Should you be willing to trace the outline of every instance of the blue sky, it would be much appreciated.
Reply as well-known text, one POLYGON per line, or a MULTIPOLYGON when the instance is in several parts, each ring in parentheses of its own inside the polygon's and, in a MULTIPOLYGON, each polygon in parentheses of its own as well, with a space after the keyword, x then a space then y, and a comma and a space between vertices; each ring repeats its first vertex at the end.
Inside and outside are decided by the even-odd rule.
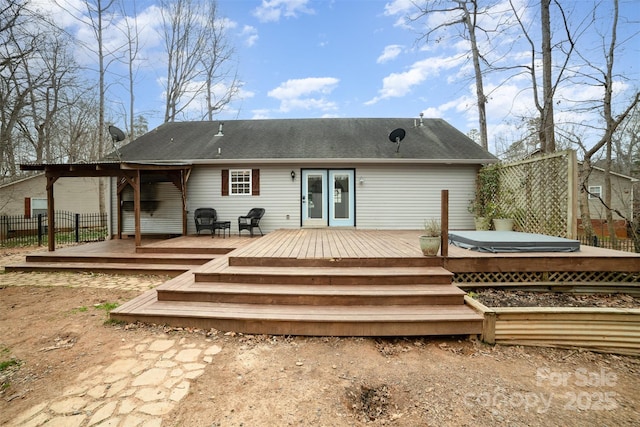
MULTIPOLYGON (((438 33, 439 42, 418 40, 427 24, 436 25, 447 17, 441 15, 409 23, 406 18, 417 12, 412 0, 218 0, 218 9, 228 31, 228 38, 235 50, 239 78, 243 83, 239 98, 217 117, 221 119, 261 119, 327 117, 417 117, 422 112, 427 117, 444 118, 465 133, 478 126, 472 72, 467 56, 468 46, 450 31, 438 33)), ((141 24, 144 49, 138 81, 137 113, 147 116, 151 129, 161 123, 164 111, 162 79, 165 71, 158 30, 158 9, 155 1, 137 0, 137 14, 141 24)), ((501 137, 517 136, 519 126, 512 124, 516 116, 535 115, 530 91, 531 81, 525 75, 514 76, 507 80, 505 73, 486 76, 485 90, 489 96, 488 113, 491 146, 501 137)), ((640 84, 639 58, 640 54, 640 8, 637 0, 621 0, 619 39, 624 41, 618 58, 617 71, 624 76, 617 79, 615 85, 620 105, 640 84)), ((501 38, 496 37, 488 57, 499 63, 519 61, 528 64, 528 51, 515 24, 512 20, 504 29, 501 38)), ((602 58, 602 40, 598 33, 609 31, 605 24, 611 3, 605 2, 596 14, 598 22, 580 35, 582 54, 599 62, 602 58)), ((600 88, 566 84, 560 94, 565 105, 599 96, 600 88)), ((583 20, 595 2, 584 0, 563 1, 575 28, 579 31, 587 28, 583 20)), ((113 121, 118 125, 123 105, 128 102, 124 93, 112 85, 110 98, 115 105, 113 121)), ((89 33, 69 17, 57 15, 71 33, 84 40, 92 38, 89 33)), ((490 26, 500 20, 508 2, 498 0, 490 18, 485 18, 483 24, 490 26)), ((523 22, 535 31, 537 8, 523 9, 523 22)), ((77 52, 78 60, 88 66, 93 60, 89 54, 77 52)), ((589 120, 587 112, 581 119, 559 108, 558 116, 571 115, 571 120, 589 120)), ((111 30, 109 34, 114 45, 118 43, 117 31, 111 30)), ((202 117, 196 107, 188 118, 197 119, 202 117)), ((526 5, 526 0, 513 0, 516 5, 526 5)), ((77 6, 78 0, 63 0, 77 6)), ((33 0, 52 4, 53 0, 33 0)), ((114 16, 114 26, 122 17, 114 16)), ((481 47, 488 46, 488 41, 482 40, 481 47)))

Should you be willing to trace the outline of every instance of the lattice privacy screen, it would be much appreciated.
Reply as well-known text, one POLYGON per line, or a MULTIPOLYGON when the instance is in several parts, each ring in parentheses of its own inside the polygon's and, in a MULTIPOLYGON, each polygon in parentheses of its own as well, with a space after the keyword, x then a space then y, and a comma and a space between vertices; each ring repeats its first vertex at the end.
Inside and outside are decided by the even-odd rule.
POLYGON ((517 230, 532 233, 539 233, 554 236, 570 238, 576 238, 577 223, 576 218, 577 183, 576 170, 577 164, 575 152, 570 150, 560 152, 502 165, 499 169, 500 208, 514 218, 517 230))

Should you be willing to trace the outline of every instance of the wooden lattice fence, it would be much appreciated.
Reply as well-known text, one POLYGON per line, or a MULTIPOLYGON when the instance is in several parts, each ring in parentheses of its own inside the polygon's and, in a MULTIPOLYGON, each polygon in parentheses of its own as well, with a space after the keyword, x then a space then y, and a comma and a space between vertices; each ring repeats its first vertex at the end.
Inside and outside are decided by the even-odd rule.
POLYGON ((497 198, 501 210, 508 213, 515 221, 516 229, 520 231, 577 239, 577 163, 575 151, 568 150, 547 155, 538 156, 512 163, 500 165, 498 169, 499 175, 499 194, 497 198))

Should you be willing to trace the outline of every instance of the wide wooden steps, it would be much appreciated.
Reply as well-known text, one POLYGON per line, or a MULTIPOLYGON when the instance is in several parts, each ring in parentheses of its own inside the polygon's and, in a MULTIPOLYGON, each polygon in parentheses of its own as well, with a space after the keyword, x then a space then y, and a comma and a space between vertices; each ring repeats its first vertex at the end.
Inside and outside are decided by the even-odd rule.
POLYGON ((62 255, 54 253, 39 253, 26 256, 25 262, 4 267, 6 272, 55 272, 60 271, 117 274, 142 274, 165 275, 174 277, 212 260, 215 255, 205 254, 172 254, 164 253, 142 254, 136 253, 122 254, 113 254, 105 253, 98 256, 94 254, 82 254, 78 253, 62 255))
POLYGON ((116 263, 167 264, 181 264, 194 266, 201 265, 211 260, 213 257, 208 254, 159 253, 155 253, 152 255, 138 253, 122 254, 111 254, 107 253, 97 256, 94 254, 75 254, 61 255, 53 253, 38 253, 25 256, 26 262, 60 262, 64 263, 81 262, 116 263))
POLYGON ((154 275, 174 277, 189 270, 189 266, 180 264, 180 265, 159 264, 153 265, 114 263, 55 263, 44 263, 18 264, 5 267, 5 272, 65 272, 88 273, 114 274, 135 275, 154 275))
POLYGON ((118 320, 133 321, 208 329, 213 328, 220 330, 257 334, 327 336, 395 336, 458 335, 479 334, 482 330, 482 316, 464 305, 446 306, 441 305, 385 306, 327 306, 239 304, 203 302, 167 301, 157 301, 156 295, 152 293, 147 296, 147 303, 139 306, 135 312, 124 313, 125 305, 111 312, 111 318, 118 320))
POLYGON ((236 267, 230 266, 220 270, 216 264, 210 264, 212 268, 194 269, 194 281, 199 282, 236 282, 245 283, 313 285, 331 284, 336 285, 346 285, 350 284, 367 285, 381 284, 385 285, 418 284, 424 283, 427 277, 429 284, 451 284, 453 274, 441 267, 407 267, 399 268, 323 267, 236 267))
POLYGON ((395 305, 451 305, 463 303, 465 292, 453 285, 328 285, 307 286, 274 284, 269 285, 242 283, 205 283, 197 282, 190 286, 175 288, 158 288, 157 292, 159 301, 183 301, 252 304, 259 300, 262 304, 278 305, 341 306, 368 305, 372 306, 395 305))
POLYGON ((479 334, 482 330, 483 316, 464 304, 464 292, 451 284, 452 274, 441 267, 319 267, 264 267, 230 265, 229 257, 221 257, 173 279, 112 311, 111 316, 114 320, 134 321, 259 334, 307 335, 324 336, 367 336, 458 335, 479 334))

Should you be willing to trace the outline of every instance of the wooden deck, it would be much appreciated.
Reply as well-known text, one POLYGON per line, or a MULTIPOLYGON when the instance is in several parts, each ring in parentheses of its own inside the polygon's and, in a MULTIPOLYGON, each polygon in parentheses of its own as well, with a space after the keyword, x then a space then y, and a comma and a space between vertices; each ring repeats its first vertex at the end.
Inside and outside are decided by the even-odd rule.
POLYGON ((211 260, 224 255, 235 249, 252 242, 248 237, 222 238, 203 235, 171 238, 143 238, 140 246, 136 247, 134 239, 130 238, 111 240, 61 248, 53 252, 37 252, 27 255, 24 263, 6 266, 4 271, 39 271, 43 272, 64 271, 121 274, 148 274, 165 275, 173 277, 188 271, 211 260))
POLYGON ((418 246, 419 231, 388 231, 313 229, 295 230, 281 230, 256 238, 232 236, 224 239, 207 235, 178 237, 164 240, 144 239, 137 248, 131 239, 103 242, 30 255, 22 266, 7 266, 7 271, 34 269, 38 266, 47 270, 59 269, 167 274, 175 278, 114 310, 111 315, 114 319, 217 329, 249 333, 340 336, 437 335, 464 335, 481 333, 483 317, 464 303, 464 292, 459 289, 461 278, 481 278, 489 283, 500 275, 517 276, 513 282, 537 273, 579 275, 611 273, 625 276, 636 287, 640 273, 640 255, 589 247, 574 253, 486 254, 450 246, 448 257, 424 257, 418 246))

